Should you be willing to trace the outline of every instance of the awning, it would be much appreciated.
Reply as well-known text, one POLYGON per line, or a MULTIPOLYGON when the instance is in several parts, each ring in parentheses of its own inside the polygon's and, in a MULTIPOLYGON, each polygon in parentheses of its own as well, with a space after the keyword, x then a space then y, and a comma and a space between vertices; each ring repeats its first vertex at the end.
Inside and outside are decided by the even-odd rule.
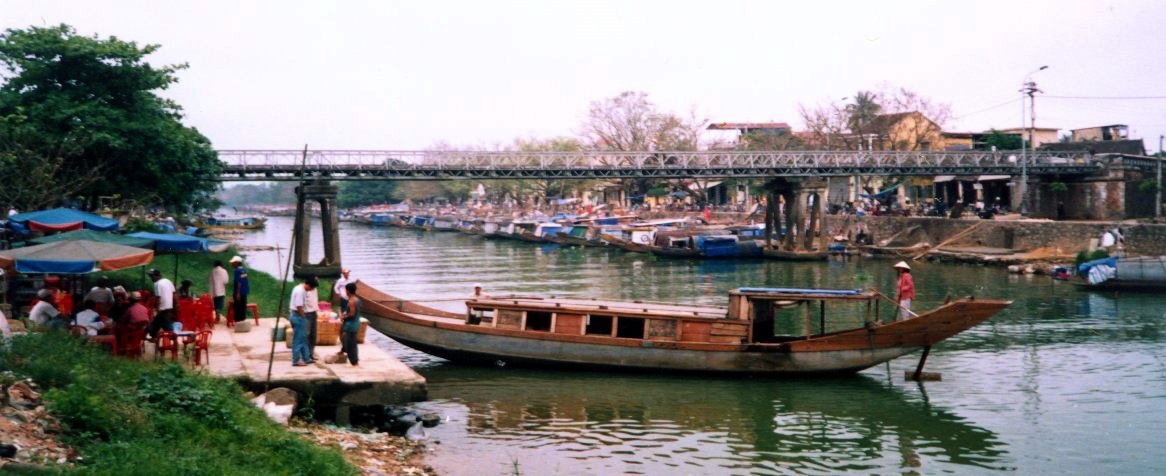
POLYGON ((982 175, 978 177, 978 181, 982 182, 986 181, 1009 180, 1012 178, 1010 175, 982 175))
POLYGON ((78 230, 82 228, 101 231, 117 231, 119 224, 117 220, 78 210, 65 208, 52 209, 18 214, 9 217, 9 223, 18 231, 23 232, 22 228, 33 231, 45 231, 54 232, 78 230))
POLYGON ((107 243, 110 243, 147 249, 152 249, 154 241, 148 239, 132 237, 109 232, 104 232, 84 229, 80 230, 57 234, 28 240, 29 243, 40 244, 50 243, 59 241, 84 240, 107 243))
POLYGON ((937 183, 947 182, 951 181, 955 179, 955 175, 939 175, 934 178, 934 182, 937 183))
POLYGON ((113 244, 81 240, 69 240, 9 250, 0 253, 0 268, 9 269, 15 268, 20 273, 31 273, 84 274, 99 270, 110 271, 149 264, 153 260, 154 252, 150 250, 113 244))
POLYGON ((155 240, 155 250, 162 252, 220 252, 225 250, 230 244, 222 241, 179 234, 163 234, 144 232, 137 232, 126 236, 155 240))

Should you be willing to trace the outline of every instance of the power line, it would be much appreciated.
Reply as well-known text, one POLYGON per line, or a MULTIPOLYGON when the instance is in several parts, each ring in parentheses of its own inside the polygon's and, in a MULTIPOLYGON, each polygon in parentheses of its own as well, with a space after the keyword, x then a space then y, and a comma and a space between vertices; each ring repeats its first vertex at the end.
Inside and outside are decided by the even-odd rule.
POLYGON ((979 110, 972 112, 953 117, 953 119, 961 119, 973 115, 999 108, 1007 105, 1012 104, 1018 101, 1023 100, 1023 98, 1014 98, 1005 102, 979 110))
POLYGON ((1066 96, 1044 95, 1041 98, 1072 99, 1106 100, 1143 100, 1166 99, 1166 96, 1066 96))

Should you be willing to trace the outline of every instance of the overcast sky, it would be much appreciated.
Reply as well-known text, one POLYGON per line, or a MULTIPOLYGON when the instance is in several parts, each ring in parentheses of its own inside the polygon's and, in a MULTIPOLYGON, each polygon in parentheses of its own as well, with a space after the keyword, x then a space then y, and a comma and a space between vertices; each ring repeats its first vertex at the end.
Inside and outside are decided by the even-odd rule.
POLYGON ((1109 124, 1129 124, 1131 138, 1144 138, 1148 151, 1158 151, 1158 137, 1166 132, 1166 10, 1161 1, 911 2, 650 2, 628 1, 429 2, 68 1, 0 1, 0 26, 7 28, 66 23, 85 33, 163 45, 150 59, 153 64, 190 63, 168 95, 185 107, 186 121, 209 137, 217 148, 420 149, 442 142, 461 147, 495 147, 519 138, 577 134, 590 102, 630 90, 646 92, 661 110, 720 122, 785 121, 801 129, 798 106, 829 103, 884 84, 911 89, 952 107, 954 117, 947 130, 972 131, 1021 125, 1020 87, 1027 73, 1047 64, 1049 68, 1032 76, 1046 95, 1036 97, 1037 126, 1070 129, 1109 124), (1099 97, 1154 97, 1150 99, 1075 99, 1099 97))

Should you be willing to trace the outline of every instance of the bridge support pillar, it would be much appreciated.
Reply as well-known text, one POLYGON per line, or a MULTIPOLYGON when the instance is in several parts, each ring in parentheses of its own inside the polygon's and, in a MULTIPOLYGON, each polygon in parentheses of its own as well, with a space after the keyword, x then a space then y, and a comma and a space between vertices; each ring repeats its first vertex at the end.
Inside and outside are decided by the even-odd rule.
POLYGON ((821 228, 824 221, 823 215, 826 186, 826 180, 810 178, 780 178, 770 181, 766 186, 767 191, 766 226, 766 244, 768 248, 786 251, 799 251, 826 250, 826 233, 821 228), (780 243, 775 246, 773 237, 780 237, 780 243), (783 237, 778 231, 784 227, 785 232, 783 237), (815 234, 819 239, 815 247, 815 234))
POLYGON ((324 180, 315 180, 296 187, 297 205, 293 232, 295 237, 292 253, 294 276, 299 277, 310 275, 330 278, 339 276, 341 268, 339 230, 339 223, 336 206, 338 187, 324 180), (309 205, 313 201, 319 204, 324 256, 319 263, 309 263, 309 253, 311 242, 311 217, 309 205))

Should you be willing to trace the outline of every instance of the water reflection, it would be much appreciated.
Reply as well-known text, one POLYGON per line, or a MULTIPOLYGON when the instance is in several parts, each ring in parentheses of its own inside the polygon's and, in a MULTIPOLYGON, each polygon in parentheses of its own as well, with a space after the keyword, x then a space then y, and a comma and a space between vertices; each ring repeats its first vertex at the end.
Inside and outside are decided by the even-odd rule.
MULTIPOLYGON (((950 470, 952 464, 995 470, 1007 469, 1007 453, 997 435, 951 412, 868 377, 793 381, 758 379, 659 378, 650 376, 600 373, 515 372, 508 369, 467 369, 450 364, 425 369, 431 383, 429 408, 464 418, 458 425, 435 429, 437 438, 456 441, 461 455, 467 446, 490 445, 509 440, 509 456, 490 458, 484 449, 478 456, 501 468, 517 459, 525 473, 663 473, 673 470, 685 472, 747 473, 766 472, 829 473, 860 471, 891 467, 916 468, 929 472, 950 470), (523 399, 514 398, 514 389, 522 389, 523 399)), ((444 469, 458 474, 466 472, 455 465, 444 469)), ((475 464, 487 463, 475 457, 475 464)))

